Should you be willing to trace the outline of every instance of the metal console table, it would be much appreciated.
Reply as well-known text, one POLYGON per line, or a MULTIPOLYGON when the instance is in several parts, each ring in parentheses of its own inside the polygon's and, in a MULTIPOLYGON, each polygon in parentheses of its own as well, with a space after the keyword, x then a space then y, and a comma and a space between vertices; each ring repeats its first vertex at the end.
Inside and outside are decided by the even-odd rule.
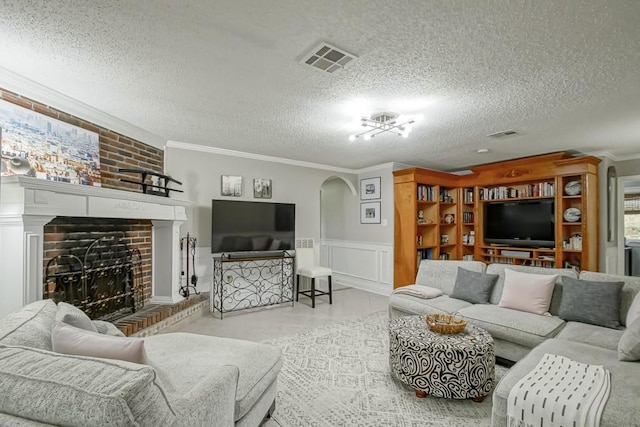
POLYGON ((293 290, 294 278, 294 260, 295 256, 287 251, 280 251, 276 254, 257 255, 225 254, 213 258, 213 278, 210 302, 210 309, 212 313, 218 311, 222 320, 224 313, 229 312, 290 302, 294 304, 294 294, 293 290))

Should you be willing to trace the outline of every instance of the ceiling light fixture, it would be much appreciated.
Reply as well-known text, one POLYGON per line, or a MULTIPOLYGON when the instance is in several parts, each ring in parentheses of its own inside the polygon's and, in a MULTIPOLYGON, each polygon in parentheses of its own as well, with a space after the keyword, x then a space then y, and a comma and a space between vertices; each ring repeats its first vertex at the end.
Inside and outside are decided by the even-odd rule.
POLYGON ((361 118, 361 126, 368 128, 368 129, 360 133, 349 136, 349 140, 352 141, 362 136, 366 141, 381 133, 388 132, 407 138, 412 129, 411 125, 416 121, 412 119, 399 123, 397 120, 398 114, 384 112, 375 114, 369 118, 361 118))

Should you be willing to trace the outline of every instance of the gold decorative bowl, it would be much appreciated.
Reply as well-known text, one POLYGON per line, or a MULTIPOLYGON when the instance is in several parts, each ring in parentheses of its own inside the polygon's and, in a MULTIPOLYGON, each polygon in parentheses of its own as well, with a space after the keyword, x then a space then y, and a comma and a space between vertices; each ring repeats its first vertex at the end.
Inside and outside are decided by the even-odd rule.
POLYGON ((425 315, 425 318, 427 325, 431 331, 442 334, 457 334, 465 330, 467 322, 463 319, 454 315, 446 314, 434 313, 425 315))

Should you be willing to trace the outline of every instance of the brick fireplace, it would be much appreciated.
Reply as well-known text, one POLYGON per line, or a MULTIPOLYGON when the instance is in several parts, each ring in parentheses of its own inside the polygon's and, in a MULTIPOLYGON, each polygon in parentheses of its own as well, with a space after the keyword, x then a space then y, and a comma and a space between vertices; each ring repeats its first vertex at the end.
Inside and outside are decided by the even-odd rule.
POLYGON ((188 201, 117 190, 76 185, 42 180, 21 176, 3 177, 0 206, 0 316, 17 309, 29 303, 43 298, 45 279, 44 271, 49 260, 60 254, 62 249, 81 246, 77 241, 90 241, 106 233, 117 231, 122 233, 127 245, 138 250, 141 256, 141 274, 143 299, 153 303, 174 304, 184 299, 179 293, 180 281, 180 270, 179 227, 186 219, 186 207, 190 205, 188 201))
POLYGON ((140 310, 151 296, 152 223, 148 220, 96 218, 57 217, 44 227, 44 275, 43 298, 53 298, 56 302, 64 301, 79 307, 92 318, 107 319, 112 320, 140 310))

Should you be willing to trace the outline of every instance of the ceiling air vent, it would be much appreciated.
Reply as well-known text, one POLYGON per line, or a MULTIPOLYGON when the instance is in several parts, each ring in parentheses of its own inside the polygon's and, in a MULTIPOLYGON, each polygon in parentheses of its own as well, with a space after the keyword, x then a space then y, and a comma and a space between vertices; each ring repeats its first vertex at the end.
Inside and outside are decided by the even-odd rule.
POLYGON ((309 53, 304 56, 300 63, 308 65, 324 72, 332 73, 339 69, 344 68, 345 65, 358 57, 338 48, 323 42, 309 53))
POLYGON ((517 135, 517 132, 513 130, 505 130, 507 131, 498 132, 491 134, 487 135, 487 137, 492 138, 501 138, 503 137, 517 135))

